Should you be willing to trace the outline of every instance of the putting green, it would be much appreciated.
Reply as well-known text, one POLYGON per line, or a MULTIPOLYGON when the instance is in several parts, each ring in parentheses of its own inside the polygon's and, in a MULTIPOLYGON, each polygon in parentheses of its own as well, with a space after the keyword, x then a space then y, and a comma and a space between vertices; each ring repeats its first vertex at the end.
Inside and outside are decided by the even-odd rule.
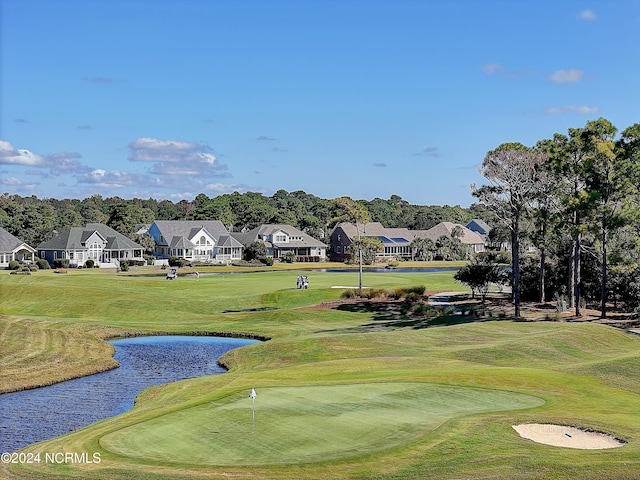
POLYGON ((452 418, 478 413, 529 408, 544 404, 543 400, 529 395, 495 390, 416 383, 371 383, 350 385, 256 388, 255 411, 255 425, 252 420, 252 403, 247 390, 217 401, 169 414, 116 431, 101 438, 102 447, 113 453, 142 460, 205 465, 267 465, 305 463, 353 457, 398 446, 428 433, 452 418))

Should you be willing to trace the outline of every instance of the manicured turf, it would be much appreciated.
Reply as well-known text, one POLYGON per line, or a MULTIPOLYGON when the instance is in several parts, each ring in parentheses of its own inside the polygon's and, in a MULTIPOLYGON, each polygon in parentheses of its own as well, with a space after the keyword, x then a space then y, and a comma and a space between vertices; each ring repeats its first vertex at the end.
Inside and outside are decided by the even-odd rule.
MULTIPOLYGON (((447 322, 418 322, 362 309, 340 310, 312 306, 339 298, 340 292, 330 286, 357 283, 357 274, 309 273, 311 290, 295 290, 296 272, 266 272, 239 275, 184 277, 170 283, 159 276, 125 276, 111 272, 80 271, 59 275, 44 271, 28 277, 0 275, 0 384, 25 385, 34 373, 41 372, 40 381, 49 381, 111 362, 100 338, 120 333, 183 332, 231 332, 268 337, 272 340, 230 352, 223 359, 231 370, 223 375, 189 380, 147 389, 138 398, 133 411, 24 450, 32 452, 99 452, 100 464, 59 464, 0 465, 0 479, 39 479, 140 480, 220 478, 319 479, 457 479, 461 478, 522 479, 636 479, 640 468, 640 338, 604 325, 582 323, 487 321, 486 317, 475 322, 433 327, 447 322), (520 438, 511 426, 523 422, 558 423, 610 433, 628 443, 623 447, 606 451, 584 451, 544 446, 520 438), (253 385, 257 390, 255 434, 251 426, 251 402, 247 394, 253 385)), ((422 284, 429 290, 460 290, 450 272, 416 275, 392 272, 365 275, 365 285, 389 287, 422 284)))
POLYGON ((296 464, 354 457, 398 446, 424 435, 454 417, 482 412, 530 408, 544 403, 541 399, 526 395, 493 390, 410 383, 372 383, 326 386, 277 387, 260 389, 256 402, 257 418, 253 420, 252 403, 245 392, 200 406, 170 414, 103 436, 100 443, 106 450, 125 456, 157 460, 169 459, 176 463, 198 465, 247 465, 296 464))

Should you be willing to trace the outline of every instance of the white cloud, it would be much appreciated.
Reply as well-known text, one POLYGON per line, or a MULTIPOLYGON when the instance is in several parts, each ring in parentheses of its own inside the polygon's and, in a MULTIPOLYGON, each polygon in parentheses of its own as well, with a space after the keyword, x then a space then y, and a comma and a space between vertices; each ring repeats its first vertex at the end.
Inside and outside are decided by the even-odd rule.
POLYGON ((483 67, 483 71, 487 74, 491 75, 492 74, 498 73, 502 68, 500 64, 494 63, 492 64, 485 64, 483 67))
POLYGON ((89 172, 91 168, 74 159, 82 158, 82 155, 76 152, 61 152, 53 154, 47 156, 47 165, 50 169, 50 175, 57 176, 64 174, 69 174, 84 173, 89 172))
POLYGON ((552 115, 560 114, 565 113, 575 113, 588 115, 597 113, 599 110, 599 108, 594 106, 576 105, 567 105, 569 106, 557 107, 552 107, 545 110, 545 113, 552 115))
POLYGON ((78 183, 87 183, 98 187, 107 188, 120 188, 130 186, 137 186, 143 184, 148 183, 149 179, 145 175, 133 174, 128 172, 112 171, 107 171, 103 169, 96 169, 84 174, 78 176, 78 183))
POLYGON ((597 15, 591 10, 583 10, 578 14, 578 18, 581 20, 588 21, 593 21, 597 19, 597 15))
POLYGON ((433 147, 429 146, 424 148, 419 152, 417 152, 412 155, 417 156, 423 156, 437 158, 441 157, 441 155, 439 152, 437 147, 433 147))
POLYGON ((25 182, 17 178, 13 177, 8 178, 0 178, 0 185, 2 185, 10 188, 13 190, 34 190, 40 183, 34 182, 25 182))
POLYGON ((17 149, 8 142, 0 140, 0 164, 5 164, 29 166, 47 166, 47 162, 45 158, 30 151, 25 149, 17 149))
POLYGON ((563 70, 558 70, 548 77, 553 82, 561 84, 566 83, 574 83, 580 81, 584 75, 584 71, 576 69, 567 69, 563 70))
POLYGON ((207 184, 205 187, 207 191, 217 194, 221 194, 237 192, 242 193, 250 191, 254 192, 265 193, 265 190, 253 188, 247 185, 243 184, 233 184, 215 183, 207 184))
POLYGON ((97 76, 95 77, 84 77, 84 80, 87 82, 99 84, 111 84, 115 82, 113 78, 101 76, 97 76))
POLYGON ((151 169, 151 173, 162 175, 183 175, 208 177, 213 176, 226 176, 218 172, 226 169, 226 165, 219 163, 216 157, 212 152, 210 147, 193 142, 185 142, 169 140, 162 140, 151 138, 139 138, 129 143, 130 151, 129 160, 156 163, 151 169))
POLYGON ((24 149, 16 149, 8 142, 0 140, 0 164, 8 164, 49 169, 49 175, 58 176, 64 174, 85 173, 91 169, 76 160, 83 156, 76 152, 64 152, 56 153, 45 156, 39 155, 24 149))
POLYGON ((501 77, 514 78, 520 78, 534 76, 538 74, 535 71, 529 70, 516 71, 512 70, 506 70, 501 64, 495 63, 491 63, 483 65, 483 70, 485 74, 490 75, 496 75, 501 77))

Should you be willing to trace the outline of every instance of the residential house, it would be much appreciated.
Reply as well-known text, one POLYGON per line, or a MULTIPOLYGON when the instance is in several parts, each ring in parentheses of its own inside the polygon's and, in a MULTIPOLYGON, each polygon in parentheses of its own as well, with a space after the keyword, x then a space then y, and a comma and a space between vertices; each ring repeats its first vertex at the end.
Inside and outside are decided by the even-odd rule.
POLYGON ((209 221, 165 221, 157 220, 149 227, 148 232, 153 238, 155 242, 155 248, 154 255, 159 259, 167 259, 171 257, 183 258, 193 262, 216 263, 229 263, 242 259, 243 245, 232 236, 221 222, 217 220, 209 221))
MULTIPOLYGON (((410 244, 414 237, 411 231, 406 228, 387 228, 378 222, 369 222, 359 226, 359 235, 363 238, 367 237, 378 238, 382 243, 384 248, 383 252, 379 253, 378 257, 392 258, 399 257, 409 259, 411 258, 411 249, 410 244)), ((333 229, 330 235, 330 241, 331 247, 330 256, 332 261, 344 261, 349 257, 348 248, 351 243, 358 238, 358 231, 355 224, 348 222, 343 222, 336 225, 333 229)))
POLYGON ((245 233, 233 233, 232 235, 246 247, 256 241, 262 241, 267 248, 267 253, 275 259, 281 259, 289 253, 294 253, 297 262, 317 262, 326 260, 326 252, 327 246, 322 242, 300 230, 290 225, 284 224, 264 224, 245 233))
POLYGON ((455 227, 459 227, 460 234, 459 238, 462 244, 470 247, 473 253, 477 253, 485 251, 485 239, 479 234, 460 224, 449 222, 442 222, 427 230, 419 230, 413 231, 414 237, 429 238, 435 243, 442 236, 452 238, 455 227))
POLYGON ((73 227, 59 234, 53 238, 38 245, 36 249, 40 258, 46 259, 52 266, 59 259, 69 259, 69 266, 83 266, 89 260, 102 267, 118 267, 123 260, 133 260, 144 262, 143 254, 144 248, 124 235, 106 225, 98 223, 90 223, 83 227, 73 227))
POLYGON ((33 261, 35 256, 36 250, 10 233, 0 226, 0 267, 7 267, 12 260, 20 262, 27 261, 33 261))

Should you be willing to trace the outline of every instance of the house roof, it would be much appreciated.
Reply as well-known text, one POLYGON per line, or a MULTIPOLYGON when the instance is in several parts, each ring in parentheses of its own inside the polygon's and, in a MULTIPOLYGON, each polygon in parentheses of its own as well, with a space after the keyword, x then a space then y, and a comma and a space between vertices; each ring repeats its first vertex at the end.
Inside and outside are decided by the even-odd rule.
POLYGON ((466 227, 473 231, 482 235, 487 235, 491 231, 491 227, 485 222, 481 219, 474 218, 467 223, 466 227))
POLYGON ((36 250, 34 249, 10 233, 6 230, 0 226, 0 252, 6 253, 11 252, 17 251, 24 248, 33 252, 36 250))
POLYGON ((203 229, 213 238, 218 242, 220 237, 224 235, 230 235, 225 226, 219 220, 207 221, 200 220, 194 221, 172 220, 156 220, 154 223, 163 237, 169 242, 174 237, 184 237, 189 240, 201 230, 203 229))
POLYGON ((243 244, 236 239, 230 234, 226 234, 228 235, 223 235, 218 238, 218 242, 217 246, 220 247, 243 247, 243 244))
POLYGON ((183 236, 176 235, 171 238, 169 246, 173 249, 177 248, 180 249, 193 249, 197 246, 193 243, 187 238, 183 236))
POLYGON ((289 240, 289 242, 270 242, 265 240, 265 243, 273 245, 280 248, 293 247, 326 247, 326 244, 320 241, 300 230, 288 224, 263 224, 245 233, 232 233, 233 237, 246 246, 257 240, 265 238, 279 231, 283 231, 290 237, 301 237, 301 240, 289 240))
MULTIPOLYGON (((360 235, 364 237, 377 237, 381 239, 384 244, 402 244, 409 243, 414 239, 414 234, 408 228, 387 228, 378 222, 369 222, 360 226, 360 235)), ((343 222, 336 225, 333 229, 340 227, 351 240, 357 238, 357 229, 355 224, 348 222, 343 222)))
POLYGON ((82 249, 87 247, 83 244, 93 233, 97 232, 106 242, 106 250, 145 250, 143 247, 120 233, 104 224, 96 223, 90 223, 83 227, 72 227, 49 240, 41 243, 37 246, 37 250, 59 250, 82 249))
POLYGON ((462 235, 460 238, 461 243, 470 245, 477 244, 484 244, 484 240, 482 236, 477 233, 470 230, 463 225, 450 222, 441 222, 430 229, 413 231, 415 237, 428 238, 435 242, 439 237, 444 236, 451 237, 453 229, 459 226, 462 230, 462 235))

